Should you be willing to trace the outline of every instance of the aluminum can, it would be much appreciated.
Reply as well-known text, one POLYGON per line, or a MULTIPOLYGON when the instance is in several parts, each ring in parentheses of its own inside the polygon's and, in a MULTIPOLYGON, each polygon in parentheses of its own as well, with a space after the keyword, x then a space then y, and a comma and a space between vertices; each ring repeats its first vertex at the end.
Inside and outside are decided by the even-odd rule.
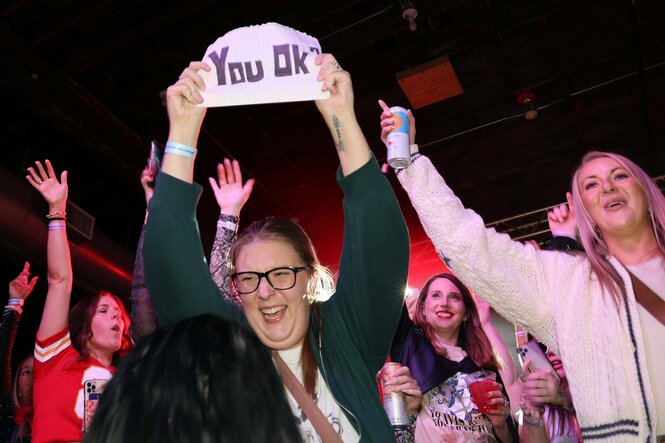
POLYGON ((405 394, 401 392, 390 392, 386 385, 392 376, 392 373, 401 366, 399 363, 389 362, 382 367, 380 374, 380 384, 383 407, 393 428, 404 429, 409 427, 409 418, 407 410, 406 399, 405 394))
POLYGON ((395 169, 403 169, 410 165, 411 161, 410 154, 410 148, 409 125, 407 110, 402 107, 396 106, 389 109, 392 113, 392 117, 395 121, 394 129, 388 134, 386 139, 387 149, 387 160, 389 165, 395 169))

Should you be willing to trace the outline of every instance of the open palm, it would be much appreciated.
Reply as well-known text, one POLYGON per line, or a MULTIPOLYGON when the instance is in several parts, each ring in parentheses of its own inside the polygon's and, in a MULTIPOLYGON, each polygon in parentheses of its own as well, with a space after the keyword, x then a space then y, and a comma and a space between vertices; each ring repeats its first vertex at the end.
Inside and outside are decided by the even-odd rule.
POLYGON ((50 161, 46 159, 45 163, 46 169, 39 161, 35 162, 35 167, 31 167, 27 168, 28 174, 26 178, 31 185, 40 192, 49 205, 50 208, 64 211, 68 193, 67 176, 67 171, 63 171, 59 182, 57 177, 50 161))

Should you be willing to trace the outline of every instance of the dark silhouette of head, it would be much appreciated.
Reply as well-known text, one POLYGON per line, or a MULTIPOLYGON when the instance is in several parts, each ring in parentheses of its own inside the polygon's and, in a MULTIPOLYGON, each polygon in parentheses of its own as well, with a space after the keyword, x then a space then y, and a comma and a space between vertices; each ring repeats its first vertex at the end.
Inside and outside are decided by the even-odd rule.
POLYGON ((283 385, 272 360, 270 352, 248 328, 212 315, 202 315, 178 322, 175 326, 159 329, 144 339, 121 363, 116 374, 106 388, 85 441, 98 443, 191 442, 293 442, 301 440, 283 385))

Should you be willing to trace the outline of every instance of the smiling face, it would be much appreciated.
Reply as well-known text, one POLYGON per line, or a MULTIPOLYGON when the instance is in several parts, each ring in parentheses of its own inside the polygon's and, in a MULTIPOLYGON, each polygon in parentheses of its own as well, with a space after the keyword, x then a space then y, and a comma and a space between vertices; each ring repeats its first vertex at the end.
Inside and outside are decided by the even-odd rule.
POLYGON ((427 324, 431 326, 434 332, 443 336, 457 336, 463 321, 466 320, 467 316, 462 294, 453 282, 445 278, 438 278, 430 284, 423 306, 422 313, 427 324))
MULTIPOLYGON (((295 285, 291 289, 279 290, 272 288, 265 278, 261 278, 258 289, 252 293, 240 295, 247 321, 259 338, 269 348, 277 350, 284 350, 294 348, 302 343, 306 334, 309 324, 310 307, 306 297, 308 280, 311 275, 308 271, 297 272, 295 285)), ((242 246, 238 252, 235 262, 235 272, 266 272, 275 268, 306 266, 293 247, 284 241, 272 239, 258 239, 242 246)))
POLYGON ((608 157, 601 157, 590 161, 581 167, 578 177, 578 185, 583 205, 592 221, 599 229, 603 237, 614 236, 621 236, 639 234, 651 228, 647 210, 647 203, 645 193, 635 178, 617 161, 608 157))
POLYGON ((102 353, 113 353, 120 349, 122 342, 124 328, 125 326, 120 306, 112 296, 108 295, 103 295, 98 299, 96 310, 91 323, 92 336, 88 339, 87 346, 91 354, 102 353))

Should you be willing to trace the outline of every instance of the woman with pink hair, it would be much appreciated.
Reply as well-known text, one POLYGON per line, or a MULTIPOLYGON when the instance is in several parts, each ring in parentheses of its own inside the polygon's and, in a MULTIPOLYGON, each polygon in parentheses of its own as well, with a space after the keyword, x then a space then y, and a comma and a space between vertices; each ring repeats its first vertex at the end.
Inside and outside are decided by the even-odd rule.
MULTIPOLYGON (((637 297, 648 292, 656 305, 662 305, 665 297, 665 198, 643 170, 624 156, 605 152, 591 152, 584 157, 572 180, 572 209, 578 215, 579 233, 585 252, 577 254, 538 250, 531 245, 511 240, 509 236, 487 228, 478 214, 464 207, 428 159, 413 145, 411 165, 397 174, 438 253, 449 260, 449 268, 475 292, 483 294, 492 307, 509 320, 525 328, 542 341, 565 361, 568 379, 584 441, 601 440, 611 442, 652 442, 665 433, 665 380, 657 371, 665 365, 665 349, 659 341, 665 334, 665 325, 637 297)), ((383 102, 382 133, 383 138, 392 130, 395 121, 383 102)), ((415 142, 415 121, 411 118, 412 138, 415 142)))

